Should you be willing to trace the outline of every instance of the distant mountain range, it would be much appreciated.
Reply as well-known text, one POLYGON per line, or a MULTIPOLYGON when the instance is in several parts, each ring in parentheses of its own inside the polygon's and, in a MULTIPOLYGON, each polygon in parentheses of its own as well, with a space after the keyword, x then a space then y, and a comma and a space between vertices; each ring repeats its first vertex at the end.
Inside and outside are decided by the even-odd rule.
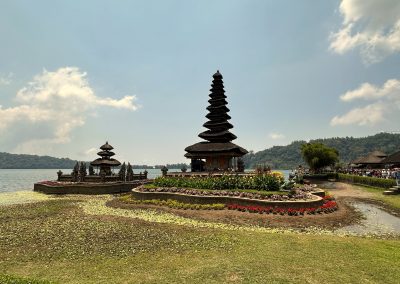
MULTIPOLYGON (((364 156, 375 150, 379 150, 384 152, 388 155, 400 150, 400 134, 380 133, 375 135, 361 138, 348 137, 338 138, 340 137, 322 139, 310 140, 309 142, 319 142, 337 149, 339 153, 339 157, 341 162, 347 163, 359 157, 364 156)), ((246 168, 253 168, 259 164, 267 164, 276 169, 292 169, 300 165, 304 165, 305 164, 302 158, 300 149, 301 145, 307 143, 306 141, 295 141, 286 146, 275 146, 255 153, 251 151, 246 155, 243 158, 246 168)))
MULTIPOLYGON (((72 169, 77 161, 66 158, 58 158, 47 156, 42 156, 22 154, 13 154, 2 152, 0 152, 0 169, 72 169)), ((186 165, 187 169, 191 166, 182 163, 180 164, 166 164, 167 168, 172 169, 180 169, 186 165)), ((142 169, 161 168, 163 165, 152 166, 144 165, 133 165, 133 169, 142 169)))

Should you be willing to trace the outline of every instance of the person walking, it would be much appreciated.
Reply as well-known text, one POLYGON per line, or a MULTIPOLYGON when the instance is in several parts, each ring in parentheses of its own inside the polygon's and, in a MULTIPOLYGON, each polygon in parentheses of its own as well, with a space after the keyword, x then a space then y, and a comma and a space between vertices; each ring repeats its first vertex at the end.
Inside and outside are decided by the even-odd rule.
POLYGON ((394 178, 395 176, 397 186, 400 187, 400 168, 397 168, 394 174, 394 178))

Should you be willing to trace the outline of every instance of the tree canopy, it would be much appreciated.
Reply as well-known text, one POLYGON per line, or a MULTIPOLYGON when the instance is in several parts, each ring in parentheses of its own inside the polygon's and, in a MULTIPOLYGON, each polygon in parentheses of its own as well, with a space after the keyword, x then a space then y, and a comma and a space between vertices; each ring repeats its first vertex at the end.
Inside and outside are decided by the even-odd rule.
POLYGON ((332 166, 339 161, 339 153, 335 148, 329 147, 321 143, 308 143, 301 146, 301 152, 303 157, 305 161, 309 166, 311 170, 317 171, 323 168, 328 166, 332 166))

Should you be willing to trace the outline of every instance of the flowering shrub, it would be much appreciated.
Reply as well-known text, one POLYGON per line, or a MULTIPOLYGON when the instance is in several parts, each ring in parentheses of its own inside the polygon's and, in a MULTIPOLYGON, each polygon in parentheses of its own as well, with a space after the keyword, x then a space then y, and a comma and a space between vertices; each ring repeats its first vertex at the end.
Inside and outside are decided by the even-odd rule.
POLYGON ((206 177, 159 177, 155 179, 154 184, 161 187, 182 187, 202 189, 214 189, 218 190, 225 189, 251 189, 271 191, 278 191, 283 183, 285 181, 279 172, 274 172, 270 174, 255 175, 253 176, 225 175, 217 177, 212 176, 206 177))
POLYGON ((232 210, 236 210, 245 212, 246 211, 252 213, 283 215, 295 216, 309 214, 307 215, 322 213, 330 213, 336 211, 338 208, 336 201, 326 201, 323 205, 318 207, 302 208, 278 208, 274 207, 254 206, 247 206, 232 204, 227 205, 227 209, 232 210))

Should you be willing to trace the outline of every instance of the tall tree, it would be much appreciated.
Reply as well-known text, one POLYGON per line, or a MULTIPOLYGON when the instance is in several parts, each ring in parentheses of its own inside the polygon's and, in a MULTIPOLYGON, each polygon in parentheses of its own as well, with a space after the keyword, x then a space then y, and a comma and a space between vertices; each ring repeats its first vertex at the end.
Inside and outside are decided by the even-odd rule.
POLYGON ((118 174, 120 179, 120 180, 124 182, 126 178, 126 166, 125 161, 121 166, 121 167, 118 174))
POLYGON ((82 181, 84 181, 87 174, 86 165, 86 163, 82 162, 80 162, 79 173, 79 177, 80 181, 84 182, 82 181))
POLYGON ((339 159, 339 153, 335 148, 329 147, 321 143, 308 143, 302 145, 301 148, 302 155, 305 161, 309 166, 312 171, 318 171, 323 168, 329 166, 333 166, 339 159))
POLYGON ((130 163, 128 161, 128 164, 126 172, 126 181, 131 181, 133 180, 133 176, 134 174, 133 169, 130 163))
POLYGON ((72 181, 76 182, 78 181, 79 171, 79 162, 76 162, 76 163, 71 174, 72 178, 72 181))

